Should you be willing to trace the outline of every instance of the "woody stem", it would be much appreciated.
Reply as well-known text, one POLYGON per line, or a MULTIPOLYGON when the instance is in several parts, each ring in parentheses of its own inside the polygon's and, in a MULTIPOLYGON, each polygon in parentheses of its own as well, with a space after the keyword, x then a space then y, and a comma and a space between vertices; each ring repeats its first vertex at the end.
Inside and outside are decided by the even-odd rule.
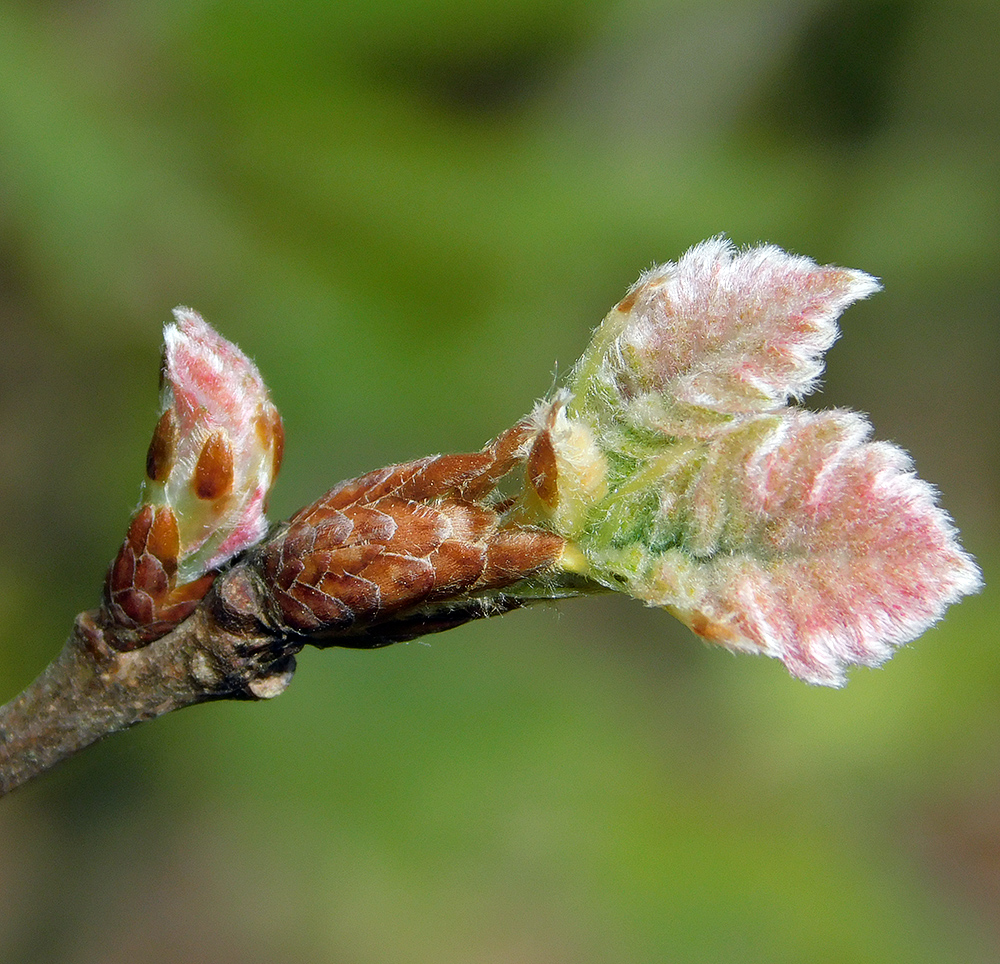
POLYGON ((21 694, 0 708, 0 796, 105 736, 188 705, 215 699, 276 696, 290 680, 295 658, 256 649, 248 656, 244 641, 214 626, 202 610, 172 632, 143 648, 121 653, 109 646, 91 614, 81 613, 61 653, 21 694))

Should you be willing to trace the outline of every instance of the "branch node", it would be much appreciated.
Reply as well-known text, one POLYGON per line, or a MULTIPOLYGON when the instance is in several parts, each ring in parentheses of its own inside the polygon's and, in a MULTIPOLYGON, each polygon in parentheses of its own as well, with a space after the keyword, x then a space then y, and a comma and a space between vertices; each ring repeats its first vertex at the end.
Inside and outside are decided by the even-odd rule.
POLYGON ((270 664, 262 674, 249 680, 247 684, 247 692, 254 698, 261 700, 271 699, 283 693, 290 683, 296 668, 295 656, 289 655, 270 664))
POLYGON ((79 613, 75 618, 74 629, 72 636, 102 672, 113 670, 119 661, 119 651, 107 641, 101 621, 101 611, 96 609, 79 613))

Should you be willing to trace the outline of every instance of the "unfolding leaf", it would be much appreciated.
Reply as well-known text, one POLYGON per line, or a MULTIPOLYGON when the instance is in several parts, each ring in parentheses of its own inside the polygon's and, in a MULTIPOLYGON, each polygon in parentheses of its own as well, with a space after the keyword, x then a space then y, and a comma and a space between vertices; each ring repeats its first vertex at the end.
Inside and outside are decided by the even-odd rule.
POLYGON ((790 410, 762 437, 741 450, 716 439, 709 446, 724 453, 720 459, 709 458, 682 493, 670 492, 671 515, 687 520, 688 527, 676 546, 650 559, 632 591, 642 600, 669 608, 701 636, 734 649, 764 653, 781 659, 793 674, 814 683, 841 685, 847 665, 878 665, 890 656, 895 646, 915 638, 942 615, 946 607, 979 586, 978 568, 957 544, 955 530, 936 502, 933 489, 913 475, 907 454, 889 443, 866 441, 870 426, 859 415, 841 411, 817 413, 790 410), (698 506, 711 497, 722 507, 701 532, 698 506), (726 476, 719 471, 727 462, 733 470, 726 476))
POLYGON ((550 452, 546 471, 526 479, 537 495, 524 503, 571 543, 563 558, 587 577, 671 610, 700 635, 732 648, 780 657, 794 674, 812 682, 840 686, 849 664, 877 665, 940 617, 948 605, 980 586, 979 569, 958 544, 957 534, 930 486, 913 476, 908 456, 892 444, 867 441, 871 430, 863 417, 843 410, 813 414, 786 404, 814 389, 823 366, 823 354, 837 338, 836 318, 847 305, 878 290, 878 281, 863 272, 818 264, 767 245, 739 252, 723 237, 700 243, 677 261, 645 272, 603 322, 563 391, 535 410, 536 450, 550 452))
POLYGON ((831 266, 820 266, 808 258, 791 255, 774 246, 762 246, 740 252, 727 239, 717 238, 696 245, 675 263, 668 263, 645 272, 607 317, 593 344, 600 357, 593 374, 620 396, 626 412, 642 415, 644 396, 658 396, 674 405, 691 406, 719 413, 767 411, 812 391, 823 369, 822 355, 837 338, 836 319, 848 305, 879 290, 878 281, 863 272, 831 266))

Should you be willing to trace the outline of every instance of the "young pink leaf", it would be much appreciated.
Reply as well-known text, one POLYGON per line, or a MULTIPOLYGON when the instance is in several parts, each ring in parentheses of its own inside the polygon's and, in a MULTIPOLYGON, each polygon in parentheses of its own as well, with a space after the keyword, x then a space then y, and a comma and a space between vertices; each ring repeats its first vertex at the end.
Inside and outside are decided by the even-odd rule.
POLYGON ((791 255, 774 246, 761 246, 741 252, 723 237, 698 244, 678 260, 645 272, 613 311, 610 320, 618 313, 620 332, 607 357, 626 396, 654 392, 688 405, 729 413, 769 410, 812 391, 822 371, 822 356, 838 336, 836 319, 846 307, 880 289, 877 280, 862 272, 831 266, 819 266, 809 258, 791 255))
POLYGON ((947 606, 980 587, 979 569, 957 543, 955 528, 936 502, 934 489, 913 475, 908 455, 891 443, 866 441, 871 428, 861 416, 845 411, 814 413, 789 408, 769 423, 763 437, 744 434, 748 445, 727 446, 723 437, 708 444, 711 452, 683 492, 670 494, 670 513, 688 521, 679 547, 665 552, 635 587, 635 594, 653 604, 667 606, 698 634, 733 649, 764 653, 781 659, 793 674, 814 683, 842 686, 849 664, 878 665, 892 655, 893 648, 916 637, 940 617, 947 606), (714 499, 722 506, 704 533, 698 529, 699 505, 714 499))

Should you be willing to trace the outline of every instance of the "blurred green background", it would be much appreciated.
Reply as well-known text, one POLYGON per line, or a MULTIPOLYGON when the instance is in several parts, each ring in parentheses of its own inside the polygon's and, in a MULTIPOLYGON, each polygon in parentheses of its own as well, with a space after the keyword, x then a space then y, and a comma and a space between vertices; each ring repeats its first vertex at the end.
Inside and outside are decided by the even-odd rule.
POLYGON ((526 411, 583 349, 591 329, 643 269, 721 231, 743 245, 761 240, 881 276, 885 293, 847 312, 818 404, 870 411, 879 434, 909 448, 984 567, 988 587, 879 672, 857 671, 846 691, 827 692, 793 681, 779 664, 705 648, 666 615, 611 597, 539 609, 379 652, 305 652, 290 690, 272 703, 199 706, 108 740, 0 803, 0 959, 7 964, 147 962, 529 964, 612 962, 991 962, 1000 958, 1000 612, 997 593, 1000 328, 1000 8, 994 1, 454 0, 116 2, 112 0, 0 0, 0 699, 15 695, 57 651, 76 611, 92 606, 136 498, 154 414, 161 328, 174 304, 191 304, 256 359, 287 422, 287 459, 271 508, 284 517, 343 477, 431 452, 474 449, 526 411))

